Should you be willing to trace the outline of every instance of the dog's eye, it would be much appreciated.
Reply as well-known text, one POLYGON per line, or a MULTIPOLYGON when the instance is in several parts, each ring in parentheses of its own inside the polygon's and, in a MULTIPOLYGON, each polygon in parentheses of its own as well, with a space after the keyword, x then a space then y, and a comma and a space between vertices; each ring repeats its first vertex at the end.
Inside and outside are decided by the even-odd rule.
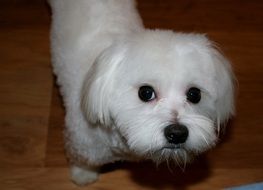
POLYGON ((195 87, 191 87, 187 92, 186 94, 187 98, 187 100, 191 102, 192 103, 196 104, 200 102, 201 98, 201 93, 200 89, 199 89, 195 87))
POLYGON ((156 98, 156 95, 154 89, 150 86, 141 86, 139 89, 138 94, 139 98, 143 101, 146 102, 150 101, 156 98))

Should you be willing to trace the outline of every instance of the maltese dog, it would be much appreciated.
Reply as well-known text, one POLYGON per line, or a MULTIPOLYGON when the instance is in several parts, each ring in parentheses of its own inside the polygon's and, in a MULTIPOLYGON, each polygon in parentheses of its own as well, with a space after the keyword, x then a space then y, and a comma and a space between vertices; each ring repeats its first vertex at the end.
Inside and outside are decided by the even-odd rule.
POLYGON ((64 102, 66 111, 65 126, 65 145, 71 167, 71 177, 76 184, 82 185, 94 182, 98 177, 99 169, 102 165, 120 160, 151 160, 157 164, 172 161, 178 164, 184 164, 190 161, 193 156, 203 152, 215 146, 218 140, 218 132, 220 128, 234 113, 233 89, 233 75, 228 60, 221 55, 214 45, 205 35, 178 33, 168 30, 145 30, 133 0, 49 0, 52 10, 51 48, 53 66, 64 102))

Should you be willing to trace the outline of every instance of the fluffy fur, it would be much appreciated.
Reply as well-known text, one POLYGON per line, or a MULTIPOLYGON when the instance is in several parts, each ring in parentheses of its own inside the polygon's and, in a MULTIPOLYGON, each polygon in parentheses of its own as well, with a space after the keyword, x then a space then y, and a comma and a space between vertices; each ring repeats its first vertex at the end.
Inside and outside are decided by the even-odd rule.
POLYGON ((177 33, 166 30, 149 30, 144 28, 141 20, 136 10, 134 0, 50 0, 52 11, 52 28, 51 35, 53 68, 63 97, 66 110, 66 118, 65 143, 71 165, 72 178, 77 184, 82 185, 95 181, 98 176, 98 170, 101 165, 119 160, 131 160, 150 159, 157 163, 165 161, 188 162, 193 155, 201 153, 214 146, 217 141, 217 129, 234 113, 232 75, 231 68, 227 60, 214 48, 213 44, 205 35, 177 33), (173 147, 168 142, 164 135, 164 127, 174 123, 179 123, 185 125, 189 132, 186 142, 173 147), (146 84, 153 86, 158 97, 150 102, 144 102, 139 99, 138 94, 139 87, 146 84), (193 104, 186 99, 186 90, 193 86, 201 89, 202 100, 197 104, 193 104))

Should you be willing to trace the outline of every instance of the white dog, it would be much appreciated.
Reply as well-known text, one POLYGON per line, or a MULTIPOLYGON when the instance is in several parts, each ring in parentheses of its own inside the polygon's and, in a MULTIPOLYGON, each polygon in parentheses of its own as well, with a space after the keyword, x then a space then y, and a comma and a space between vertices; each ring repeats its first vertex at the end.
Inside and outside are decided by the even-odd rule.
POLYGON ((176 33, 166 30, 149 30, 144 28, 137 11, 133 0, 50 0, 53 14, 52 30, 51 34, 53 67, 63 97, 66 110, 66 119, 65 142, 71 166, 72 180, 80 186, 95 181, 98 177, 99 168, 104 164, 120 160, 132 160, 149 159, 158 164, 163 161, 174 161, 178 163, 185 163, 190 160, 192 156, 206 151, 216 144, 219 126, 226 121, 234 113, 233 99, 233 75, 228 61, 214 48, 213 43, 202 34, 190 34, 176 33))

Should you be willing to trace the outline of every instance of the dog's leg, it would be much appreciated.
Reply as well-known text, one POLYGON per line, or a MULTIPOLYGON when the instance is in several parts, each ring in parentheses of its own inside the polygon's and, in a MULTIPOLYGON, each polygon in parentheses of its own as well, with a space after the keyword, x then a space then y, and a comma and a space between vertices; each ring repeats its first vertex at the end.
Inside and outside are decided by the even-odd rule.
POLYGON ((78 185, 82 186, 88 184, 95 182, 98 178, 99 175, 98 172, 99 169, 98 168, 90 167, 84 166, 86 167, 75 166, 77 165, 72 165, 70 169, 71 179, 72 181, 78 185))

